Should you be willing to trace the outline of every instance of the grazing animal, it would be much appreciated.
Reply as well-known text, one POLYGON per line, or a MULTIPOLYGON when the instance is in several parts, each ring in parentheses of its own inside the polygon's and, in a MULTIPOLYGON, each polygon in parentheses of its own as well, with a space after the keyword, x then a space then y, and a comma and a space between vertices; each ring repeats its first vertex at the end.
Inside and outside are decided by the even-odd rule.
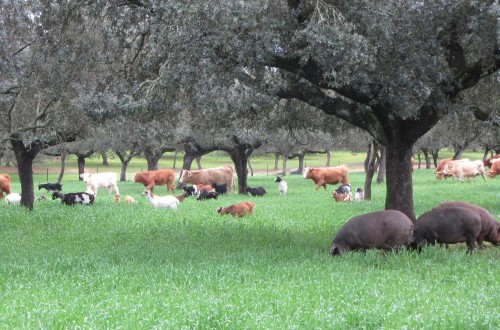
POLYGON ((500 161, 500 154, 496 154, 498 155, 493 155, 491 158, 487 159, 483 159, 483 163, 485 167, 491 168, 492 164, 495 162, 500 161))
POLYGON ((212 186, 219 195, 228 193, 227 192, 227 188, 228 190, 227 184, 223 183, 222 184, 214 183, 213 182, 212 186))
POLYGON ((266 191, 263 187, 259 187, 255 188, 247 187, 246 189, 246 193, 250 193, 251 195, 255 197, 256 196, 260 196, 260 197, 264 196, 267 192, 266 191))
POLYGON ((500 175, 500 161, 494 161, 490 167, 489 171, 487 173, 488 176, 493 179, 494 178, 498 175, 500 175))
POLYGON ((464 182, 464 178, 474 178, 479 175, 483 176, 483 180, 485 180, 485 174, 484 165, 482 161, 479 160, 475 161, 464 161, 456 163, 447 163, 444 168, 442 172, 445 176, 449 174, 456 178, 461 182, 464 182))
POLYGON ((344 184, 340 186, 334 191, 338 194, 344 194, 351 193, 351 188, 349 184, 344 184))
POLYGON ((97 194, 98 188, 104 187, 108 189, 108 194, 111 194, 114 189, 115 194, 119 194, 117 183, 117 177, 116 173, 112 172, 104 172, 102 173, 84 173, 80 175, 83 180, 87 186, 87 189, 89 192, 92 191, 95 197, 97 194))
POLYGON ((44 195, 40 195, 42 196, 38 197, 38 201, 47 201, 47 197, 44 195))
POLYGON ((434 245, 435 243, 450 244, 466 242, 468 248, 466 253, 471 254, 474 249, 475 243, 481 231, 481 217, 477 211, 463 207, 438 207, 421 215, 416 221, 413 234, 413 241, 410 247, 420 250, 423 245, 428 244, 434 245))
POLYGON ((158 185, 167 185, 167 192, 170 191, 174 192, 175 191, 174 187, 174 183, 175 175, 174 171, 170 169, 166 169, 164 170, 157 170, 140 172, 136 173, 134 178, 134 182, 138 183, 142 183, 146 189, 150 190, 153 194, 154 186, 158 185))
POLYGON ((154 196, 152 195, 150 190, 149 189, 145 189, 142 194, 142 196, 146 196, 149 200, 150 204, 153 208, 171 208, 175 210, 176 210, 180 202, 179 201, 175 196, 167 195, 169 196, 154 196))
POLYGON ((220 184, 226 184, 227 190, 228 192, 234 188, 234 173, 232 167, 227 165, 222 167, 199 170, 189 171, 191 170, 183 170, 179 182, 183 184, 185 183, 198 184, 211 185, 215 183, 220 184))
POLYGON ((204 189, 200 191, 197 198, 198 201, 210 199, 218 199, 218 193, 214 191, 209 191, 205 189, 204 189))
POLYGON ((0 174, 0 198, 1 200, 4 196, 3 195, 4 191, 6 194, 7 195, 11 193, 11 179, 9 175, 7 174, 0 174))
POLYGON ((195 195, 199 196, 200 192, 204 190, 209 191, 215 191, 215 189, 211 186, 213 185, 208 185, 198 184, 193 186, 195 190, 195 195))
POLYGON ((368 249, 381 249, 386 250, 399 249, 410 244, 412 239, 413 225, 412 221, 402 212, 395 210, 384 210, 354 217, 345 223, 334 238, 329 252, 333 256, 349 251, 365 251, 368 249))
POLYGON ((341 202, 352 201, 352 196, 351 192, 346 192, 348 193, 339 194, 336 190, 332 192, 332 198, 334 198, 337 202, 341 202))
POLYGON ((76 204, 82 204, 91 205, 95 202, 94 201, 95 198, 93 194, 85 193, 87 192, 72 193, 68 193, 64 194, 60 192, 56 191, 57 192, 53 192, 52 199, 54 200, 58 198, 61 199, 61 203, 68 205, 73 206, 76 204))
POLYGON ((19 204, 21 200, 21 195, 17 193, 11 192, 13 193, 8 194, 5 198, 5 202, 8 204, 19 204))
POLYGON ((247 201, 231 205, 228 207, 219 207, 217 211, 220 215, 229 214, 230 214, 237 217, 242 217, 248 214, 252 215, 255 204, 247 201))
POLYGON ((184 192, 184 193, 178 196, 175 196, 179 201, 181 203, 183 202, 185 198, 191 196, 186 192, 184 192))
POLYGON ((492 214, 485 209, 481 207, 467 202, 449 201, 440 204, 433 209, 442 208, 450 208, 463 207, 478 213, 481 219, 481 229, 479 234, 476 240, 480 248, 484 248, 483 242, 486 241, 491 243, 494 245, 498 245, 500 242, 500 223, 494 218, 492 214))
POLYGON ((196 195, 195 194, 195 187, 193 186, 185 186, 185 185, 181 188, 185 191, 184 192, 188 194, 188 196, 196 195))
POLYGON ((453 160, 453 158, 447 158, 438 162, 437 166, 434 172, 437 180, 447 179, 448 178, 453 176, 450 174, 444 174, 443 171, 445 167, 448 163, 458 163, 464 161, 470 161, 470 160, 466 158, 462 159, 453 160))
POLYGON ((39 184, 38 187, 39 191, 42 188, 46 189, 46 191, 61 191, 62 189, 62 184, 58 183, 46 183, 44 184, 39 184))
POLYGON ((305 171, 303 177, 306 179, 311 179, 316 185, 316 190, 318 190, 322 185, 326 191, 327 184, 335 185, 341 182, 344 184, 349 184, 348 175, 348 170, 346 166, 339 166, 337 167, 330 167, 316 168, 308 167, 305 171))
POLYGON ((278 183, 278 188, 280 195, 280 196, 284 196, 287 194, 288 188, 287 182, 282 179, 282 177, 278 176, 277 176, 275 180, 275 183, 278 183))
MULTIPOLYGON (((124 203, 129 203, 129 204, 133 203, 137 203, 137 201, 132 197, 128 195, 126 195, 123 200, 124 203)), ((120 202, 121 198, 122 197, 118 194, 117 193, 114 197, 114 201, 116 202, 120 202)))
POLYGON ((364 191, 362 190, 363 189, 358 187, 356 190, 354 197, 355 202, 356 201, 359 201, 364 200, 364 191))

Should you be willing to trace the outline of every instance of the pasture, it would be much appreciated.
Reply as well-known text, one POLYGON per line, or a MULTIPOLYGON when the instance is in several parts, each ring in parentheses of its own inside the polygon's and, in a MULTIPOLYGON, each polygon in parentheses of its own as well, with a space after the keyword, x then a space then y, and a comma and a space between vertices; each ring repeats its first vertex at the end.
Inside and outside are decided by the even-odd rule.
MULTIPOLYGON (((487 247, 467 257, 465 244, 454 245, 447 250, 442 247, 427 247, 421 254, 405 251, 399 254, 374 251, 331 257, 328 253, 333 236, 346 221, 356 215, 383 209, 385 200, 385 185, 372 184, 373 201, 337 203, 330 198, 334 186, 316 191, 313 182, 298 176, 285 176, 289 189, 287 197, 280 197, 273 176, 260 175, 248 178, 248 186, 262 186, 268 191, 265 197, 244 196, 233 193, 215 200, 199 201, 190 196, 174 211, 170 209, 152 209, 146 199, 140 196, 144 186, 129 181, 118 183, 122 196, 132 195, 138 204, 115 203, 103 188, 99 190, 94 206, 66 206, 57 201, 36 202, 33 212, 0 201, 0 328, 6 328, 167 329, 274 329, 278 328, 305 329, 383 328, 432 329, 500 329, 500 248, 487 247), (256 203, 254 215, 241 218, 217 215, 216 208, 247 200, 256 203)), ((500 220, 500 179, 475 180, 462 183, 452 180, 436 181, 431 170, 416 170, 413 177, 415 208, 418 216, 444 200, 464 200, 483 206, 500 220)), ((85 191, 84 184, 68 174, 63 181, 63 192, 85 191)), ((364 172, 350 173, 352 188, 363 187, 364 172)), ((35 185, 46 180, 44 173, 35 175, 35 185)), ((17 175, 13 175, 13 191, 20 191, 17 175)), ((155 194, 166 195, 166 186, 155 188, 155 194)), ((50 174, 49 181, 55 182, 58 174, 50 174)))

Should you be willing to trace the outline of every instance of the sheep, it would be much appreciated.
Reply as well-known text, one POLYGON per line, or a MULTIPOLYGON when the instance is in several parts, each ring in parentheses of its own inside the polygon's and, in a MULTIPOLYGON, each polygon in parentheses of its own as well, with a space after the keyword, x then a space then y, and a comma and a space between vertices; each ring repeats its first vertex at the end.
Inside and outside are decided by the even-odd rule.
POLYGON ((275 183, 278 183, 278 188, 280 195, 280 196, 284 196, 287 194, 288 186, 286 181, 282 180, 283 179, 279 176, 277 176, 275 180, 275 183))
POLYGON ((8 194, 5 198, 6 203, 9 204, 19 204, 21 200, 21 195, 17 193, 11 192, 13 193, 8 194))
POLYGON ((93 194, 85 193, 87 192, 69 193, 64 194, 62 193, 57 191, 53 193, 52 198, 54 200, 58 198, 61 199, 61 203, 71 206, 73 206, 76 204, 80 204, 93 205, 94 201, 95 198, 93 194))
POLYGON ((181 202, 174 196, 169 195, 167 196, 152 196, 151 192, 149 189, 145 189, 141 195, 147 197, 150 203, 153 208, 171 208, 175 210, 176 210, 178 205, 181 202))

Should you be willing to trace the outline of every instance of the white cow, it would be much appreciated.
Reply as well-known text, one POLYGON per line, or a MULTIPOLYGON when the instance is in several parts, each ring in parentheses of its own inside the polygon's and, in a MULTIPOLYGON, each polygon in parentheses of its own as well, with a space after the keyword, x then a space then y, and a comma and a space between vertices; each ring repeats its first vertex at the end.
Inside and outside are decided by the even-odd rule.
POLYGON ((97 191, 99 187, 105 187, 108 189, 108 193, 111 194, 114 189, 115 194, 119 194, 117 183, 117 177, 116 173, 112 172, 104 172, 102 173, 84 173, 80 175, 83 180, 87 186, 87 191, 92 192, 96 197, 97 191))
POLYGON ((477 160, 475 161, 464 162, 454 163, 450 163, 446 164, 443 170, 443 174, 447 175, 450 174, 455 178, 462 182, 464 181, 464 178, 474 178, 480 174, 485 181, 485 173, 483 161, 477 160))

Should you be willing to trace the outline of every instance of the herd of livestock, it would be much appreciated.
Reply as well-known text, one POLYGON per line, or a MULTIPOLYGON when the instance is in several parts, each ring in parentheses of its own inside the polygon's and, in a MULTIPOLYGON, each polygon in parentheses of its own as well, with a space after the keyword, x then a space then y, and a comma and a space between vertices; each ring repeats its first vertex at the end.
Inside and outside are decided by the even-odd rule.
MULTIPOLYGON (((356 216, 345 223, 334 237, 330 251, 330 255, 338 255, 347 251, 364 251, 372 248, 387 250, 398 249, 404 247, 420 250, 423 245, 436 243, 449 244, 466 242, 468 254, 473 252, 476 241, 481 248, 484 241, 497 245, 500 243, 500 223, 486 210, 476 205, 463 202, 445 202, 420 216, 414 224, 404 213, 394 210, 386 210, 356 216)), ((183 170, 179 182, 184 192, 178 196, 171 195, 161 196, 153 194, 155 186, 167 185, 167 191, 175 192, 174 186, 175 174, 171 169, 141 172, 135 173, 134 182, 144 185, 143 195, 154 208, 168 208, 177 209, 178 205, 187 197, 194 196, 199 200, 213 199, 234 189, 234 174, 231 165, 195 171, 183 170)), ((87 188, 85 192, 62 193, 62 185, 58 183, 39 184, 38 188, 53 192, 52 199, 60 199, 66 205, 84 204, 93 205, 99 188, 107 188, 109 194, 114 193, 115 202, 136 203, 135 199, 130 196, 121 197, 118 189, 116 172, 84 173, 80 175, 87 188)), ((485 173, 492 178, 500 174, 500 154, 487 160, 479 161, 445 159, 440 162, 434 172, 437 179, 455 178, 463 182, 465 178, 474 178, 480 175, 485 179, 485 173), (490 167, 487 172, 484 167, 490 167)), ((320 187, 327 188, 327 184, 340 186, 332 192, 332 198, 338 202, 352 201, 353 197, 349 183, 347 166, 325 167, 306 168, 302 177, 314 181, 317 191, 320 187)), ((247 201, 225 207, 219 207, 217 211, 220 215, 229 214, 238 217, 253 213, 255 204, 247 201)), ((22 198, 19 194, 11 192, 10 177, 6 174, 0 174, 0 200, 6 192, 6 203, 19 203, 22 198)), ((278 175, 275 180, 280 196, 286 196, 289 185, 278 175)), ((262 187, 247 187, 246 192, 254 196, 263 196, 268 192, 262 187)), ((363 192, 361 188, 356 188, 354 200, 363 200, 363 192)))

